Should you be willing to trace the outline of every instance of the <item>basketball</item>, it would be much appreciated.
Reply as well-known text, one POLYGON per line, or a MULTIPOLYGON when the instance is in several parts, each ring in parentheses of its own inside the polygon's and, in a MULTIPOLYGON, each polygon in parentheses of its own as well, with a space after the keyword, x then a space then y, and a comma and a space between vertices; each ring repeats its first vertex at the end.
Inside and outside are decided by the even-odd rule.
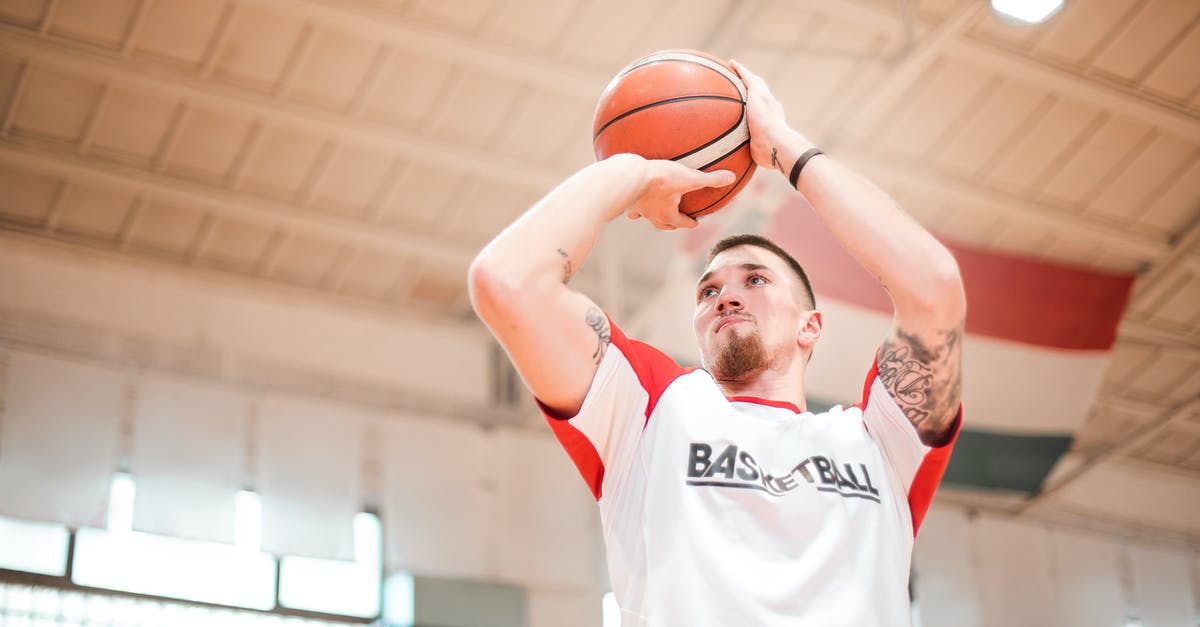
POLYGON ((618 153, 633 153, 649 159, 670 159, 702 171, 731 170, 737 177, 733 184, 723 188, 705 188, 683 195, 679 211, 693 218, 714 212, 730 201, 748 182, 756 167, 751 157, 745 109, 746 88, 735 72, 723 62, 705 53, 689 50, 670 50, 654 53, 633 62, 618 73, 601 94, 594 118, 593 143, 596 159, 601 160, 618 153))

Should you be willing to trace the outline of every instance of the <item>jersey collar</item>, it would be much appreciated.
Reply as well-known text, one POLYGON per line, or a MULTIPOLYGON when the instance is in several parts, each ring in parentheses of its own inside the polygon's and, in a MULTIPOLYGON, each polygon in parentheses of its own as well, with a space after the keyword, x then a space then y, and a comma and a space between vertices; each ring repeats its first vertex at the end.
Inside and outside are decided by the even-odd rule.
POLYGON ((750 403, 784 409, 788 410, 796 414, 800 414, 804 413, 794 404, 790 402, 773 400, 750 396, 734 396, 730 397, 726 397, 729 402, 733 403, 737 402, 744 403, 750 403))

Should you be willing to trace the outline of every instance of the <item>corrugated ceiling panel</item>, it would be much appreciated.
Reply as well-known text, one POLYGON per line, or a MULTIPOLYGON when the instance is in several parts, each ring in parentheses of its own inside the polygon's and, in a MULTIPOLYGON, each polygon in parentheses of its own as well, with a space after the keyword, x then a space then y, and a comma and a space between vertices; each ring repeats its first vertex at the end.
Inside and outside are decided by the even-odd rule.
POLYGON ((1060 161, 1071 156, 1075 152, 1073 146, 1086 139, 1088 130, 1097 121, 1100 111, 1075 100, 1055 97, 1055 102, 1040 118, 1023 128, 1023 132, 1013 138, 1013 146, 1004 157, 985 173, 986 178, 1005 188, 1026 193, 1034 191, 1033 186, 1050 172, 1061 166, 1060 161))
POLYGON ((1111 0, 1104 2, 1066 2, 1059 16, 1048 23, 1045 36, 1040 38, 1032 50, 1036 57, 1043 55, 1082 65, 1095 50, 1106 45, 1112 32, 1124 24, 1130 12, 1140 4, 1142 0, 1111 0))
POLYGON ((1162 399, 1167 400, 1173 404, 1176 399, 1182 400, 1179 396, 1180 385, 1200 366, 1200 361, 1191 355, 1171 352, 1164 355, 1154 363, 1153 367, 1137 376, 1135 385, 1138 389, 1147 391, 1162 399))
POLYGON ((214 37, 222 15, 228 10, 226 3, 197 0, 156 0, 151 2, 137 36, 135 50, 141 53, 167 58, 189 64, 199 64, 208 51, 214 37))
POLYGON ((1107 375, 1109 384, 1119 386, 1124 385, 1145 368, 1158 359, 1159 351, 1158 347, 1148 344, 1118 341, 1114 346, 1111 363, 1107 375))
POLYGON ((39 68, 31 70, 19 108, 16 112, 13 124, 13 131, 25 134, 42 136, 75 142, 80 140, 102 92, 102 85, 96 80, 53 70, 39 68))
POLYGON ((1085 426, 1079 433, 1072 449, 1079 452, 1100 452, 1129 439, 1145 429, 1147 425, 1147 418, 1136 414, 1101 408, 1097 408, 1091 418, 1086 422, 1085 426))
POLYGON ((92 0, 59 0, 55 4, 49 32, 111 47, 117 47, 125 39, 140 0, 111 0, 104 2, 96 2, 92 0))
POLYGON ((1166 298, 1157 302, 1152 315, 1154 319, 1179 327, 1187 327, 1195 318, 1197 313, 1200 309, 1200 276, 1186 269, 1182 269, 1171 278, 1174 288, 1165 294, 1166 298))
POLYGON ((1101 269, 1106 269, 1118 272, 1135 274, 1142 271, 1145 267, 1147 262, 1145 255, 1139 253, 1123 251, 1116 248, 1101 248, 1092 262, 1094 266, 1101 269))
POLYGON ((1093 240, 1082 240, 1067 232, 1059 231, 1053 233, 1053 238, 1046 243, 1040 252, 1042 258, 1069 264, 1085 265, 1099 254, 1102 246, 1093 240))
POLYGON ((363 110, 370 117, 390 122, 398 122, 412 126, 427 119, 443 106, 445 85, 453 71, 448 61, 407 49, 399 49, 384 63, 372 88, 366 97, 363 110))
POLYGON ((317 285, 324 279, 332 267, 340 251, 340 244, 327 238, 321 238, 308 234, 291 232, 285 239, 279 249, 272 271, 271 276, 285 280, 310 285, 317 285))
POLYGON ((1165 353, 1145 365, 1137 371, 1132 373, 1127 381, 1127 391, 1148 399, 1159 399, 1164 395, 1171 384, 1179 379, 1181 363, 1177 358, 1165 353))
POLYGON ((201 252, 201 260, 232 269, 244 272, 249 272, 255 269, 273 235, 274 230, 270 225, 260 222, 224 217, 217 220, 213 227, 212 233, 201 252))
POLYGON ((900 100, 881 121, 881 126, 868 137, 893 150, 908 155, 926 155, 932 150, 939 135, 949 129, 966 115, 974 113, 968 109, 995 78, 991 73, 940 58, 915 84, 913 90, 902 95, 900 100))
POLYGON ((1191 156, 1197 153, 1198 147, 1170 135, 1156 134, 1149 145, 1122 168, 1120 172, 1105 181, 1099 192, 1089 204, 1086 213, 1101 215, 1122 223, 1132 222, 1146 212, 1147 208, 1165 187, 1178 177, 1191 156))
POLYGON ((92 150, 119 160, 148 166, 158 150, 176 113, 177 103, 175 99, 115 87, 109 93, 92 133, 92 150))
POLYGON ((415 265, 412 261, 401 256, 388 252, 372 249, 359 249, 348 262, 342 282, 342 289, 350 293, 371 298, 386 298, 391 291, 415 265))
POLYGON ((1145 125, 1119 116, 1108 116, 1103 125, 1090 135, 1074 154, 1068 156, 1054 177, 1049 180, 1040 195, 1057 202, 1081 208, 1087 193, 1101 185, 1144 139, 1151 130, 1145 125))
POLYGON ((324 138, 297 128, 280 126, 264 128, 245 170, 242 180, 246 190, 282 200, 292 199, 311 174, 325 143, 324 138))
POLYGON ((520 159, 555 165, 559 162, 556 158, 573 134, 590 139, 591 121, 590 115, 585 119, 579 116, 579 111, 588 111, 592 105, 568 97, 541 91, 530 90, 525 93, 512 117, 508 119, 498 134, 497 149, 520 159))
POLYGON ((23 70, 22 65, 22 60, 16 57, 0 54, 0 93, 6 94, 0 106, 0 120, 7 119, 9 111, 13 104, 13 99, 23 70))
POLYGON ((250 119, 207 109, 192 109, 185 118, 165 167, 166 173, 210 183, 220 183, 228 176, 252 129, 252 123, 250 119))
POLYGON ((1200 74, 1197 70, 1197 59, 1200 59, 1200 25, 1194 22, 1187 33, 1152 70, 1147 76, 1143 84, 1147 89, 1161 94, 1175 101, 1186 104, 1189 96, 1195 95, 1200 87, 1200 74))
POLYGON ((453 84, 434 113, 432 129, 438 135, 480 146, 486 145, 504 130, 501 126, 508 118, 523 90, 521 85, 509 79, 472 70, 462 70, 456 74, 453 84))
POLYGON ((204 210, 196 207, 158 201, 149 201, 142 206, 136 219, 131 238, 131 244, 159 251, 177 254, 184 254, 192 243, 205 214, 204 210))
POLYGON ((364 37, 360 34, 325 28, 318 28, 313 33, 308 43, 308 47, 295 72, 289 94, 299 100, 331 107, 343 107, 348 104, 366 75, 379 48, 379 43, 373 39, 364 37))
POLYGON ((446 2, 442 0, 413 0, 406 9, 416 19, 460 31, 473 31, 481 27, 491 10, 498 0, 457 0, 453 2, 446 2))
POLYGON ((1198 203, 1200 196, 1200 150, 1190 155, 1182 172, 1162 189, 1150 204, 1143 207, 1137 221, 1138 225, 1160 232, 1174 235, 1180 232, 1196 220, 1198 203))
POLYGON ((647 2, 643 0, 614 0, 601 3, 588 3, 578 8, 574 19, 569 22, 561 46, 561 56, 585 67, 605 68, 614 73, 645 52, 638 45, 640 34, 652 20, 660 19, 663 1, 647 2))
POLYGON ((974 176, 1007 150, 1023 132, 1032 117, 1046 101, 1047 92, 1016 81, 1007 80, 1000 82, 985 101, 974 104, 975 111, 959 126, 950 130, 943 144, 934 149, 935 162, 943 168, 965 176, 974 176))
POLYGON ((1045 227, 1022 220, 1011 219, 1003 222, 993 242, 996 247, 1007 251, 1026 254, 1037 257, 1045 247, 1054 241, 1054 236, 1045 227))
MULTIPOLYGON (((718 29, 728 28, 728 24, 725 20, 733 3, 711 2, 694 2, 687 0, 669 0, 664 3, 660 14, 642 31, 632 52, 636 57, 641 50, 650 51, 683 47, 694 48, 701 47, 706 43, 705 38, 718 29)), ((715 49, 707 52, 720 56, 728 51, 715 49)))
POLYGON ((444 225, 445 235, 474 244, 484 244, 502 230, 535 202, 540 194, 496 183, 477 182, 467 189, 448 213, 450 217, 444 225))
POLYGON ((405 286, 407 298, 427 304, 443 308, 452 308, 464 302, 466 295, 465 290, 466 264, 460 269, 451 270, 443 266, 432 268, 423 266, 415 272, 412 282, 405 286))
POLYGON ((1119 34, 1103 43, 1103 51, 1095 59, 1093 67, 1102 72, 1132 82, 1137 82, 1152 66, 1177 36, 1181 35, 1200 11, 1200 3, 1175 0, 1147 0, 1138 14, 1124 24, 1119 34))
POLYGON ((940 18, 945 16, 952 10, 962 4, 956 0, 918 0, 917 5, 918 10, 922 15, 940 18))
POLYGON ((800 4, 781 2, 767 2, 762 4, 761 9, 748 16, 747 22, 743 27, 743 36, 748 44, 779 49, 787 49, 800 40, 804 30, 820 24, 813 24, 818 18, 812 11, 800 4))
POLYGON ((301 20, 286 13, 268 11, 253 6, 239 5, 229 28, 229 34, 220 52, 214 71, 216 77, 261 89, 270 89, 279 81, 284 70, 305 29, 305 25, 301 20))
POLYGON ((39 224, 43 222, 62 184, 58 178, 35 174, 5 166, 0 168, 0 190, 4 190, 0 195, 0 212, 8 219, 12 219, 25 224, 39 224))
POLYGON ((394 186, 382 204, 379 219, 383 223, 403 228, 412 228, 428 233, 442 223, 448 210, 456 198, 466 187, 466 179, 462 173, 448 170, 436 165, 410 161, 406 162, 394 186))
POLYGON ((321 210, 334 211, 352 216, 360 216, 375 196, 392 169, 397 157, 379 149, 344 142, 331 154, 312 192, 312 206, 321 210))
POLYGON ((500 0, 487 21, 486 32, 489 39, 531 50, 544 51, 560 38, 561 32, 572 17, 577 7, 569 2, 542 2, 538 0, 500 0))
POLYGON ((83 186, 74 184, 63 200, 63 207, 57 223, 58 228, 69 232, 114 239, 120 234, 134 202, 134 195, 131 191, 109 188, 105 189, 83 186))
MULTIPOLYGON (((851 97, 864 95, 859 85, 869 76, 873 82, 880 78, 875 75, 879 70, 878 58, 889 53, 884 49, 892 43, 894 33, 878 30, 838 17, 836 13, 818 15, 808 24, 798 45, 801 51, 774 69, 769 82, 774 93, 788 108, 789 116, 795 114, 794 123, 803 123, 808 120, 829 123, 834 117, 829 114, 840 110, 836 106, 851 97)), ((811 135, 816 129, 804 128, 811 135)))
POLYGON ((44 15, 46 7, 46 0, 20 0, 0 3, 0 20, 24 26, 33 26, 38 24, 44 15))

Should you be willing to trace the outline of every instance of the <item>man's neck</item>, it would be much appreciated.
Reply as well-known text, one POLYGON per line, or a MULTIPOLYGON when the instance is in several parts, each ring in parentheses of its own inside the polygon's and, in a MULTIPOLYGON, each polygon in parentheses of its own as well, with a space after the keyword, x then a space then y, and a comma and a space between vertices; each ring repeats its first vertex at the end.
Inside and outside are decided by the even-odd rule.
POLYGON ((785 401, 793 404, 802 412, 807 411, 805 392, 805 361, 801 361, 790 368, 777 369, 768 367, 735 380, 715 379, 725 395, 729 397, 747 396, 776 401, 785 401))

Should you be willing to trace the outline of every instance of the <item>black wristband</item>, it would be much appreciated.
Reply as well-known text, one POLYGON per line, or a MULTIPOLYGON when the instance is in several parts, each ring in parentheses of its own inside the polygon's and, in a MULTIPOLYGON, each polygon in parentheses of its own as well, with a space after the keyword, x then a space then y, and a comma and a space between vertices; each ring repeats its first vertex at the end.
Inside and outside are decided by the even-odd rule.
POLYGON ((791 170, 789 177, 789 181, 793 188, 797 188, 798 179, 801 172, 804 167, 811 158, 817 155, 824 154, 820 149, 813 147, 802 154, 795 162, 791 170))

